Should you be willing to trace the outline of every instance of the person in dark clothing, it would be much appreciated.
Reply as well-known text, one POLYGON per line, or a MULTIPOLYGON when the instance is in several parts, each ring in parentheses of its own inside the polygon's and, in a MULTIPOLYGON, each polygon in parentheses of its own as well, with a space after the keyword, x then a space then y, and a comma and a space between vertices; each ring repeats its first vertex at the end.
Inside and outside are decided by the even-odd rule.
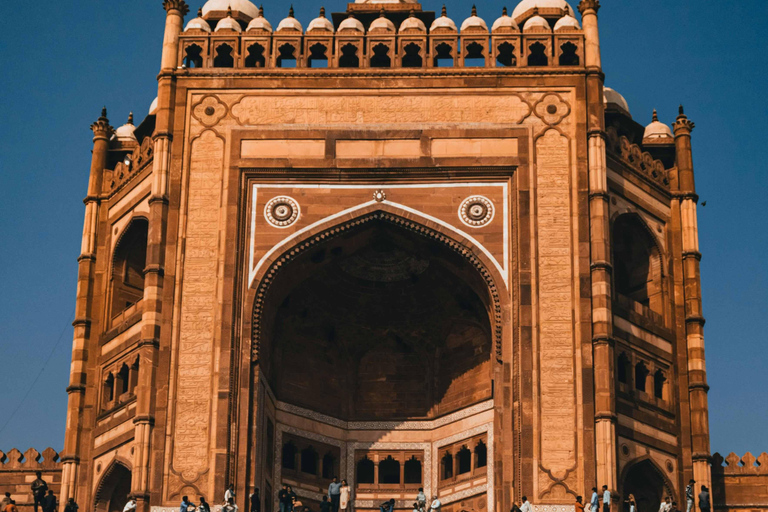
POLYGON ((75 502, 74 498, 69 498, 69 499, 64 509, 64 512, 77 512, 79 508, 78 504, 75 502))
POLYGON ((320 512, 331 512, 332 507, 327 495, 322 496, 322 501, 320 505, 320 512))
POLYGON ((47 495, 43 498, 42 506, 43 512, 56 512, 57 506, 57 501, 55 496, 52 490, 48 490, 47 495))
POLYGON ((48 490, 48 486, 46 482, 42 479, 42 474, 39 470, 36 473, 36 479, 32 482, 31 487, 32 492, 34 500, 34 512, 38 512, 38 505, 42 506, 45 497, 48 490))
POLYGON ((287 485, 283 485, 283 488, 279 491, 278 495, 279 507, 279 512, 290 512, 292 504, 291 498, 287 490, 287 485))
POLYGON ((709 512, 711 508, 710 501, 710 496, 709 491, 707 487, 702 485, 701 487, 701 491, 699 495, 699 507, 702 512, 709 512))
POLYGON ((253 492, 249 498, 250 512, 261 512, 261 502, 260 498, 259 489, 255 488, 253 492))
POLYGON ((198 507, 198 512, 210 512, 210 507, 203 496, 199 496, 199 499, 200 503, 198 507))
POLYGON ((380 505, 380 512, 394 512, 395 499, 391 499, 387 501, 386 501, 380 505))

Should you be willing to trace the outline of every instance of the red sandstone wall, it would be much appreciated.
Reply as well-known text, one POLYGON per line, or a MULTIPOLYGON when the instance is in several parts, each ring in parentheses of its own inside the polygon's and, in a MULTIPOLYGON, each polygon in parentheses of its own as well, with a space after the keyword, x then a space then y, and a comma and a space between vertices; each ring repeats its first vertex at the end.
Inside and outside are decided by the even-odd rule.
POLYGON ((31 511, 33 507, 33 499, 30 486, 36 477, 34 472, 41 471, 43 479, 47 482, 49 487, 58 498, 60 493, 62 468, 57 451, 49 447, 41 453, 31 448, 24 453, 14 448, 6 453, 0 450, 0 496, 4 496, 5 492, 10 492, 18 507, 21 512, 31 511))
POLYGON ((712 459, 712 496, 714 507, 720 512, 768 512, 768 453, 763 453, 756 459, 750 452, 741 457, 731 452, 725 459, 719 454, 715 454, 712 459))

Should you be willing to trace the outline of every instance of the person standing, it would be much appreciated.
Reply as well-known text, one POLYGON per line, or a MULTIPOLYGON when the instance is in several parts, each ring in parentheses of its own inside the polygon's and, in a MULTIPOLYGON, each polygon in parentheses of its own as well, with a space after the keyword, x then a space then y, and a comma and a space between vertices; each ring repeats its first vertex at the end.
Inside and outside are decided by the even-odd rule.
POLYGON ((599 512, 599 498, 598 494, 597 489, 598 488, 594 487, 592 489, 593 492, 590 501, 591 512, 599 512))
POLYGON ((198 507, 198 512, 211 512, 209 504, 208 504, 203 496, 199 496, 199 499, 200 503, 198 507))
POLYGON ((603 485, 602 490, 603 488, 603 512, 610 512, 611 497, 611 493, 608 489, 608 485, 603 485))
POLYGON ((75 502, 74 498, 69 498, 67 503, 64 509, 64 512, 77 512, 79 508, 79 505, 75 502))
POLYGON ((527 496, 523 496, 522 499, 522 505, 520 508, 521 512, 532 512, 532 508, 531 504, 528 499, 527 496))
POLYGON ((694 479, 690 479, 685 491, 686 497, 686 503, 687 507, 686 512, 692 512, 694 505, 694 487, 695 483, 696 483, 694 479))
POLYGON ((328 495, 326 495, 322 497, 322 501, 320 504, 320 512, 330 512, 331 510, 331 504, 328 499, 328 495))
POLYGON ((636 500, 633 494, 630 494, 628 498, 627 502, 629 506, 629 512, 637 512, 636 500))
POLYGON ((338 482, 338 477, 334 476, 331 483, 328 488, 328 496, 330 500, 331 504, 331 512, 339 512, 340 504, 341 483, 338 482))
POLYGON ((298 497, 292 489, 292 488, 289 484, 286 488, 288 494, 288 498, 289 512, 294 512, 298 509, 296 507, 302 506, 302 503, 298 499, 298 497))
POLYGON ((418 490, 418 494, 417 495, 416 500, 418 507, 421 512, 426 512, 426 504, 427 500, 426 496, 422 487, 421 486, 418 490))
POLYGON ((31 487, 32 492, 34 500, 34 512, 38 512, 38 505, 42 506, 42 504, 48 490, 48 486, 46 482, 42 479, 42 475, 41 471, 36 471, 36 479, 32 482, 31 487))
POLYGON ((513 501, 511 512, 521 512, 521 510, 517 502, 513 501))
POLYGON ((438 496, 439 495, 434 495, 433 498, 431 506, 430 505, 431 512, 441 512, 442 503, 441 502, 438 496))
POLYGON ((585 506, 582 502, 583 498, 582 496, 577 496, 576 498, 576 502, 574 505, 575 512, 584 512, 585 506))
POLYGON ((47 494, 44 499, 42 504, 42 508, 43 512, 56 512, 57 508, 57 500, 52 490, 49 489, 47 494))
POLYGON ((345 479, 342 482, 340 490, 340 509, 342 512, 346 512, 348 507, 351 495, 351 491, 350 487, 345 479))
POLYGON ((124 507, 123 512, 135 512, 137 508, 137 504, 136 502, 131 495, 127 496, 128 501, 124 507))
POLYGON ((10 504, 11 500, 11 493, 9 492, 5 492, 4 498, 0 499, 0 512, 4 512, 6 507, 10 504))
POLYGON ((290 512, 291 500, 287 490, 287 485, 283 484, 282 489, 278 492, 279 512, 290 512))
POLYGON ((261 512, 261 501, 260 499, 259 488, 254 488, 254 490, 249 497, 250 512, 261 512))
POLYGON ((182 501, 179 508, 179 512, 191 512, 190 509, 191 507, 192 509, 196 508, 194 504, 193 503, 189 501, 188 496, 182 496, 182 501))
POLYGON ((711 508, 710 501, 710 496, 708 488, 702 484, 701 489, 702 489, 699 495, 699 508, 701 512, 710 512, 711 508))
POLYGON ((234 485, 230 484, 225 492, 224 499, 225 506, 227 504, 231 498, 234 502, 235 496, 234 485))

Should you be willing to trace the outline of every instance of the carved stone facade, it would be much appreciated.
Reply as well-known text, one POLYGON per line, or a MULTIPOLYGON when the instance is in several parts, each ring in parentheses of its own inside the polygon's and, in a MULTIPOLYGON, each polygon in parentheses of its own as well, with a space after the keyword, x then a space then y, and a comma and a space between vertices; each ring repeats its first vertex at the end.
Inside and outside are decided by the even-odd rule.
POLYGON ((127 474, 141 512, 171 510, 185 494, 218 504, 227 485, 234 484, 240 507, 254 487, 260 488, 265 512, 275 512, 280 486, 292 485, 303 504, 315 509, 333 475, 351 485, 353 509, 372 510, 392 496, 401 508, 411 505, 417 487, 441 496, 446 512, 507 510, 525 494, 539 510, 572 511, 575 498, 604 483, 613 491, 616 512, 632 490, 649 501, 671 492, 680 503, 689 477, 710 486, 708 431, 693 178, 689 122, 681 112, 672 137, 639 137, 643 129, 602 85, 595 2, 581 2, 583 31, 571 6, 532 8, 499 19, 490 31, 477 15, 466 20, 460 34, 444 14, 427 30, 436 15, 411 2, 349 4, 353 17, 334 15, 335 26, 321 15, 306 33, 291 16, 274 31, 248 0, 237 0, 228 11, 208 4, 184 31, 185 2, 166 2, 167 18, 157 102, 129 138, 115 139, 105 113, 96 124, 82 254, 66 443, 62 458, 62 496, 110 512, 127 474), (313 68, 321 41, 331 54, 327 68, 313 68), (452 54, 452 68, 437 65, 452 54))

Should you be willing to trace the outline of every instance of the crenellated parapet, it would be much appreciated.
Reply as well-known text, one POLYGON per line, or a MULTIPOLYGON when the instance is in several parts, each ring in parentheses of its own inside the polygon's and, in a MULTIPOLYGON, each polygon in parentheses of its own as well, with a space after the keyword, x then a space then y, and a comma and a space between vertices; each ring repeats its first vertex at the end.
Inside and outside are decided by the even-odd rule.
POLYGON ((747 509, 751 512, 768 512, 768 453, 763 453, 757 457, 749 452, 742 456, 732 453, 724 457, 718 453, 713 454, 710 460, 712 477, 712 500, 714 509, 720 512, 740 512, 747 509))
POLYGON ((668 171, 660 160, 655 160, 650 153, 644 151, 639 145, 631 143, 627 137, 623 136, 619 136, 615 128, 611 127, 607 129, 607 150, 639 174, 658 186, 668 190, 670 185, 668 171))
POLYGON ((49 447, 41 452, 31 448, 23 452, 15 448, 11 449, 6 452, 0 450, 0 495, 10 491, 12 499, 16 501, 17 506, 21 512, 32 510, 34 500, 31 491, 31 482, 35 480, 37 471, 41 472, 41 476, 47 483, 49 488, 58 497, 60 492, 62 471, 62 465, 58 452, 49 447))
POLYGON ((768 453, 764 452, 757 457, 748 452, 741 457, 732 452, 724 458, 720 453, 715 453, 712 457, 711 462, 713 474, 736 475, 763 475, 768 476, 768 453))

